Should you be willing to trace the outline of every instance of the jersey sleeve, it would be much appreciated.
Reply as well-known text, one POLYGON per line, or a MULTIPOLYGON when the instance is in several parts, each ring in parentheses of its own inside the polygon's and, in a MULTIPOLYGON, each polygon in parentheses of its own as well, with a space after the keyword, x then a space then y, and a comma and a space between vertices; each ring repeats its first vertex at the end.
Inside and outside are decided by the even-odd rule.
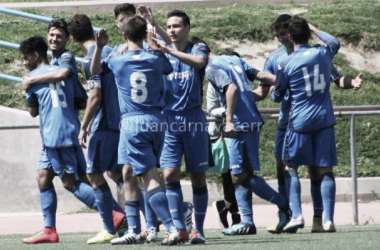
POLYGON ((327 48, 328 48, 332 55, 332 57, 337 53, 340 47, 340 43, 338 39, 331 35, 323 31, 319 31, 317 35, 319 39, 323 41, 325 44, 327 48))
POLYGON ((248 64, 247 65, 246 61, 240 58, 242 64, 244 69, 247 76, 250 81, 254 81, 257 75, 260 71, 252 67, 248 64))
POLYGON ((340 73, 332 63, 331 65, 331 80, 334 82, 342 77, 341 71, 340 73))
POLYGON ((163 52, 158 50, 153 50, 152 53, 157 56, 158 56, 161 63, 163 69, 163 73, 164 75, 168 75, 173 72, 173 68, 170 62, 163 52))
POLYGON ((216 66, 210 65, 212 66, 208 66, 206 70, 206 75, 210 82, 215 88, 219 89, 220 92, 223 92, 225 87, 233 82, 229 77, 224 71, 220 69, 215 67, 216 66))
POLYGON ((77 74, 76 61, 74 56, 71 52, 67 51, 61 55, 61 59, 59 67, 59 69, 64 68, 68 70, 69 70, 70 74, 73 75, 77 76, 77 74))
MULTIPOLYGON (((267 57, 266 61, 265 62, 263 72, 274 74, 275 74, 274 70, 273 69, 273 60, 271 60, 271 57, 267 57)), ((261 81, 259 84, 259 86, 270 87, 271 85, 261 81)))
POLYGON ((27 91, 26 94, 27 107, 33 108, 34 107, 38 107, 39 103, 38 105, 38 99, 35 93, 31 92, 32 91, 27 91))
POLYGON ((198 56, 202 56, 206 61, 207 63, 208 59, 208 55, 210 52, 207 48, 205 44, 203 43, 198 43, 194 45, 193 52, 194 50, 193 54, 198 56))
POLYGON ((272 100, 276 102, 280 102, 283 100, 286 93, 286 91, 288 87, 288 79, 285 68, 285 65, 282 65, 278 70, 274 87, 273 91, 271 93, 272 100))

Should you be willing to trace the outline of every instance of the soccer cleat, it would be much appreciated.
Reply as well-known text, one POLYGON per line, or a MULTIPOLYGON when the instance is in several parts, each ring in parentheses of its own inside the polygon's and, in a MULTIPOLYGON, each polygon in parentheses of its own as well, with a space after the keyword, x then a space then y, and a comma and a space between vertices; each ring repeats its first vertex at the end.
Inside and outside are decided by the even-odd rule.
POLYGON ((179 234, 179 238, 178 243, 185 243, 189 241, 189 234, 187 230, 177 230, 178 234, 179 234))
POLYGON ((327 221, 327 222, 323 224, 323 228, 324 232, 328 232, 333 233, 331 232, 336 232, 336 229, 334 223, 330 221, 327 221))
POLYGON ((167 231, 164 236, 164 238, 161 243, 161 245, 174 245, 178 244, 179 240, 180 240, 180 236, 177 230, 173 226, 168 233, 167 231))
POLYGON ((96 235, 96 236, 88 240, 87 239, 87 244, 99 244, 108 243, 113 239, 117 237, 117 234, 110 234, 107 230, 103 229, 96 235))
POLYGON ((228 228, 229 227, 227 217, 228 211, 229 211, 227 207, 226 209, 225 203, 223 200, 219 200, 212 203, 212 207, 218 212, 219 217, 219 221, 224 228, 228 228))
POLYGON ((58 243, 59 241, 59 237, 56 231, 56 228, 54 227, 52 228, 44 228, 44 230, 39 232, 33 236, 28 238, 23 239, 23 243, 27 244, 31 244, 50 243, 58 243))
POLYGON ((230 227, 231 228, 223 229, 222 232, 223 234, 228 236, 243 235, 253 235, 257 234, 255 225, 253 223, 252 225, 243 223, 239 223, 230 227))
POLYGON ((185 207, 187 208, 185 212, 184 210, 184 216, 186 227, 188 233, 191 233, 192 229, 192 220, 193 206, 192 204, 188 202, 184 202, 185 207))
POLYGON ((141 234, 137 234, 130 232, 126 232, 124 235, 118 238, 115 238, 111 240, 111 244, 114 245, 132 244, 140 244, 144 243, 145 239, 144 239, 139 235, 141 234))
POLYGON ((302 215, 295 219, 293 217, 286 225, 283 229, 283 231, 287 233, 291 233, 295 230, 299 228, 304 228, 304 223, 305 225, 304 219, 302 216, 302 215))
POLYGON ((200 235, 198 230, 196 230, 192 233, 191 237, 190 242, 192 244, 205 244, 205 238, 200 235))
POLYGON ((322 223, 322 218, 320 217, 313 217, 313 220, 311 232, 314 233, 323 233, 324 231, 324 229, 322 223))
MULTIPOLYGON (((279 215, 279 221, 277 225, 275 226, 269 227, 268 226, 267 231, 274 234, 279 234, 284 232, 283 229, 287 224, 290 220, 291 216, 289 210, 287 209, 283 210, 279 210, 278 217, 279 215)), ((288 233, 295 233, 297 230, 293 231, 289 231, 288 233)))
POLYGON ((150 229, 146 230, 143 231, 140 235, 141 239, 148 243, 155 242, 157 241, 157 232, 155 227, 151 227, 150 229))
POLYGON ((112 212, 114 227, 118 234, 120 236, 124 235, 125 231, 127 231, 127 223, 125 214, 121 212, 113 210, 112 212))

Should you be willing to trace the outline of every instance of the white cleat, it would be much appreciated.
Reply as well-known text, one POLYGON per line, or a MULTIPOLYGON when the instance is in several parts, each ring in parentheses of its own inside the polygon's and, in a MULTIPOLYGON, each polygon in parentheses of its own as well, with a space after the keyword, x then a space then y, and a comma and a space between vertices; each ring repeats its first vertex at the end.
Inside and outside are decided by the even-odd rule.
POLYGON ((300 228, 304 228, 305 223, 303 218, 302 215, 297 218, 296 219, 292 218, 283 229, 284 232, 295 232, 293 231, 300 228))
POLYGON ((131 244, 140 244, 144 243, 144 239, 141 236, 134 233, 129 232, 118 238, 112 239, 111 242, 112 245, 116 245, 131 244))
POLYGON ((334 223, 330 221, 327 221, 327 222, 323 224, 324 233, 325 232, 336 232, 336 229, 334 223))

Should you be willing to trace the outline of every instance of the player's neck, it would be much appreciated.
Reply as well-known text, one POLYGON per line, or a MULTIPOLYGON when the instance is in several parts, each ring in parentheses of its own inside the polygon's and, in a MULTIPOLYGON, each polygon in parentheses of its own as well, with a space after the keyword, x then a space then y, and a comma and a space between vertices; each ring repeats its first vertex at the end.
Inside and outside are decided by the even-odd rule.
POLYGON ((176 43, 175 42, 173 43, 175 47, 177 50, 182 52, 185 51, 188 45, 189 41, 188 39, 184 39, 183 41, 176 43))
POLYGON ((63 48, 59 50, 55 50, 53 51, 52 49, 52 58, 54 59, 60 57, 62 54, 66 49, 67 48, 63 48))
POLYGON ((83 50, 87 53, 90 47, 96 44, 96 41, 91 39, 92 40, 88 40, 84 42, 80 43, 80 45, 82 49, 83 50))
POLYGON ((128 41, 128 50, 142 50, 143 48, 143 41, 135 43, 136 42, 128 41))

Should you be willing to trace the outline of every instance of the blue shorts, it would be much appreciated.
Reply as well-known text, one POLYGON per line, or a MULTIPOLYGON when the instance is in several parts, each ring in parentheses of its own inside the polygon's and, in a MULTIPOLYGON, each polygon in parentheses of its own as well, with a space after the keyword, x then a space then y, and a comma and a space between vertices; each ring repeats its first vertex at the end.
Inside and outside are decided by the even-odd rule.
POLYGON ((66 174, 77 174, 78 165, 77 156, 77 151, 82 149, 79 147, 69 147, 65 148, 54 148, 56 149, 43 148, 40 155, 39 164, 37 170, 49 169, 53 169, 54 173, 61 178, 66 174))
POLYGON ((285 137, 285 141, 283 153, 283 161, 289 166, 299 166, 303 165, 310 166, 329 167, 337 165, 337 154, 335 142, 334 127, 319 130, 311 133, 305 134, 298 133, 290 131, 287 131, 285 137))
POLYGON ((103 173, 107 171, 115 172, 119 168, 117 163, 119 139, 120 135, 119 131, 103 130, 105 131, 97 131, 91 134, 89 142, 86 173, 103 173))
POLYGON ((159 114, 154 115, 136 115, 123 118, 122 123, 122 127, 120 135, 119 152, 118 164, 131 164, 133 171, 133 175, 140 175, 147 172, 151 169, 158 166, 164 140, 164 130, 162 130, 163 115, 159 114))
POLYGON ((233 175, 244 173, 246 171, 260 171, 259 150, 259 141, 260 131, 249 131, 247 132, 237 132, 237 137, 230 139, 230 146, 229 150, 230 156, 230 168, 233 175))
POLYGON ((167 129, 165 133, 165 140, 161 157, 161 169, 176 167, 181 167, 182 156, 185 156, 186 171, 190 173, 202 173, 207 171, 208 167, 208 161, 209 151, 208 144, 209 136, 207 130, 206 118, 204 113, 202 110, 198 110, 192 113, 178 115, 166 114, 167 129))
POLYGON ((286 130, 280 130, 278 129, 276 133, 275 146, 275 158, 282 158, 283 149, 285 134, 286 134, 286 130))
POLYGON ((86 161, 82 148, 78 146, 76 150, 77 169, 77 175, 80 177, 86 175, 86 171, 87 165, 86 161))

